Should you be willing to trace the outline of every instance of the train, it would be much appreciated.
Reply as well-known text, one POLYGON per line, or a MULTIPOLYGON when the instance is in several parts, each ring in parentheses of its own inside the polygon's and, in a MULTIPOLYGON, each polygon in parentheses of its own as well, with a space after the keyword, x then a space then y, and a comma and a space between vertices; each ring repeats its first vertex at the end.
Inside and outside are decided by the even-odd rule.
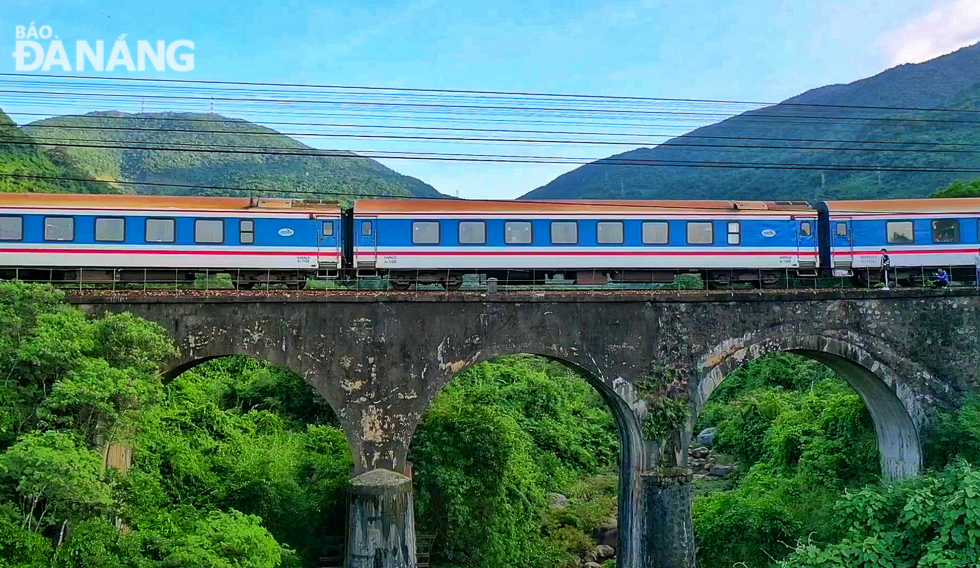
POLYGON ((976 281, 980 262, 980 198, 831 201, 520 201, 439 199, 358 199, 350 206, 294 199, 128 195, 0 194, 0 278, 50 282, 106 283, 189 282, 210 274, 227 274, 239 289, 262 285, 303 286, 310 278, 349 284, 361 279, 382 278, 396 291, 427 284, 455 291, 469 274, 517 285, 555 282, 600 285, 610 283, 668 284, 683 274, 697 274, 711 288, 745 284, 761 287, 777 286, 787 278, 810 279, 833 276, 867 287, 880 280, 883 251, 890 258, 893 278, 902 285, 922 285, 937 267, 951 271, 954 280, 976 281))

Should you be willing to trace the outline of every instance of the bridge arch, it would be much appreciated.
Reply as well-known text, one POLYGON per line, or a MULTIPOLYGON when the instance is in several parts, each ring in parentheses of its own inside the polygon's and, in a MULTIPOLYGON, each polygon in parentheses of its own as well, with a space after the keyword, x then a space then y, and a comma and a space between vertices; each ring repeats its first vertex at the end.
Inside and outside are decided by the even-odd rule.
MULTIPOLYGON (((917 475, 922 465, 922 450, 920 436, 925 415, 918 399, 901 375, 883 361, 884 357, 874 355, 862 346, 868 343, 852 333, 848 333, 843 338, 821 335, 790 333, 761 338, 748 338, 727 342, 718 347, 702 360, 700 380, 693 388, 691 429, 708 398, 729 374, 746 363, 773 353, 787 352, 803 356, 822 363, 834 371, 856 391, 868 409, 874 425, 881 461, 882 476, 886 479, 895 480, 917 475)), ((891 361, 898 361, 900 357, 890 356, 891 361)), ((887 347, 880 347, 878 351, 887 352, 887 347)))
POLYGON ((646 455, 641 425, 633 408, 632 384, 621 378, 609 379, 593 364, 577 362, 563 353, 550 352, 545 349, 534 350, 510 349, 481 350, 463 365, 449 368, 430 393, 424 409, 413 426, 411 438, 413 438, 424 413, 437 397, 459 374, 482 363, 513 355, 532 355, 557 363, 571 370, 582 378, 597 391, 610 410, 615 424, 619 443, 619 486, 617 519, 618 535, 616 560, 618 566, 634 566, 639 559, 641 540, 641 475, 646 469, 646 455))

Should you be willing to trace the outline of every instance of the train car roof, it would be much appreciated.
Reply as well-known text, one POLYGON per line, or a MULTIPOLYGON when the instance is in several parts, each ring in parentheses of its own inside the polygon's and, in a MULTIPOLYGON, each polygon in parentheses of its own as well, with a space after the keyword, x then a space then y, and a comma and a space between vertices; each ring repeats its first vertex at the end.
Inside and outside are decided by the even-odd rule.
POLYGON ((950 213, 975 213, 980 212, 980 198, 926 198, 922 199, 851 200, 822 202, 819 206, 825 206, 830 213, 837 214, 887 214, 950 213))
POLYGON ((704 213, 715 214, 728 211, 743 214, 770 214, 774 212, 816 212, 809 204, 804 202, 720 201, 680 201, 652 201, 538 200, 531 201, 499 200, 416 199, 366 199, 355 201, 354 210, 356 214, 431 214, 435 213, 458 214, 543 214, 552 213, 571 214, 580 213, 609 215, 616 214, 704 213))
POLYGON ((340 214, 340 207, 335 203, 312 203, 299 200, 238 197, 169 196, 121 194, 62 194, 40 193, 0 193, 0 207, 32 207, 70 209, 117 209, 199 211, 245 211, 249 210, 333 214, 340 214))

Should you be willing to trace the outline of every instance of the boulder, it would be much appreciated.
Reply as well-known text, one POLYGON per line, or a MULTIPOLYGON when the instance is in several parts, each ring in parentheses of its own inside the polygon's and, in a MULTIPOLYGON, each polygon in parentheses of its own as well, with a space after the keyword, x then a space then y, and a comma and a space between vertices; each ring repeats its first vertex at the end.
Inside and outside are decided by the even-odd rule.
POLYGON ((692 454, 694 458, 700 459, 704 459, 708 458, 710 451, 707 447, 702 446, 692 450, 692 454))
POLYGON ((711 475, 716 477, 723 478, 729 475, 736 467, 732 465, 715 465, 711 470, 711 475))
POLYGON ((603 525, 597 527, 593 534, 593 538, 601 545, 607 545, 615 548, 618 543, 618 528, 616 519, 615 518, 603 525))
POLYGON ((708 447, 710 448, 713 444, 713 440, 715 432, 715 428, 705 428, 702 432, 698 434, 697 439, 698 443, 702 446, 708 447))
POLYGON ((615 551, 614 547, 607 545, 601 544, 596 547, 597 557, 603 559, 613 558, 615 555, 615 551))
POLYGON ((588 561, 584 563, 583 568, 601 568, 601 565, 593 561, 588 561))
POLYGON ((569 498, 559 493, 550 493, 547 495, 550 501, 550 507, 553 509, 563 509, 567 507, 569 498))

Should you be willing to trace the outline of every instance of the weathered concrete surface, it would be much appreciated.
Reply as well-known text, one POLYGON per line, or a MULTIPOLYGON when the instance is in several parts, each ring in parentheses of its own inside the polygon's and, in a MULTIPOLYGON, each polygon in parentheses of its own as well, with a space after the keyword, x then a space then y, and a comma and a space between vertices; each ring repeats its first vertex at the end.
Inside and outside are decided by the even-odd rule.
POLYGON ((695 544, 692 517, 692 489, 691 484, 693 477, 691 470, 684 468, 665 468, 665 469, 642 474, 644 510, 648 512, 644 520, 644 527, 641 545, 641 555, 647 562, 643 565, 651 568, 695 568, 695 544))
POLYGON ((351 480, 350 488, 348 540, 345 567, 350 568, 414 568, 416 564, 416 543, 414 523, 414 510, 411 480, 406 476, 387 470, 371 470, 351 480))
POLYGON ((688 430, 706 399, 730 371, 749 360, 776 351, 793 351, 827 363, 853 385, 871 409, 881 449, 883 471, 889 478, 915 474, 921 462, 921 436, 935 408, 955 406, 966 391, 975 390, 980 359, 980 297, 972 290, 934 292, 897 290, 886 294, 878 291, 807 293, 682 293, 674 295, 621 294, 537 296, 387 295, 132 297, 79 296, 72 300, 91 312, 127 311, 157 322, 173 333, 183 353, 172 369, 174 374, 210 358, 233 354, 251 355, 288 367, 305 378, 332 404, 347 435, 355 460, 355 475, 380 468, 404 473, 409 443, 425 409, 455 374, 478 362, 511 353, 531 353, 553 358, 581 370, 610 405, 619 427, 622 445, 620 566, 639 566, 643 510, 641 474, 662 466, 685 465, 687 436, 680 432, 666 450, 643 438, 651 374, 669 368, 694 410, 688 430))

